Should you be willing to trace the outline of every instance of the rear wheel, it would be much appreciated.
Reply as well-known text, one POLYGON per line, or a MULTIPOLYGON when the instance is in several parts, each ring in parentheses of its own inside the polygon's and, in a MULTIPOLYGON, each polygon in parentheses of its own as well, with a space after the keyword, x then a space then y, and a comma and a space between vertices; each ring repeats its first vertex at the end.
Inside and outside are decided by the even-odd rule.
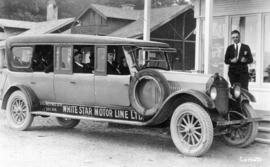
POLYGON ((33 117, 31 113, 31 105, 29 101, 27 99, 24 93, 18 90, 14 92, 10 95, 10 96, 7 103, 7 110, 6 112, 8 121, 11 127, 12 128, 18 130, 27 130, 31 125, 33 121, 33 117))
POLYGON ((197 104, 193 103, 184 103, 176 108, 172 116, 170 126, 171 136, 174 143, 178 150, 182 153, 189 156, 200 156, 207 152, 211 146, 213 141, 213 127, 211 119, 209 115, 202 107, 197 104))
POLYGON ((69 129, 73 128, 79 124, 80 120, 74 119, 64 118, 58 117, 56 118, 58 123, 63 127, 69 129))
MULTIPOLYGON (((241 124, 235 125, 231 125, 228 129, 229 133, 225 135, 223 135, 223 138, 224 140, 227 144, 239 147, 245 147, 251 144, 255 139, 257 135, 258 131, 258 122, 252 122, 242 125, 241 124)), ((255 118, 256 116, 256 114, 254 110, 250 105, 249 103, 243 103, 242 106, 242 113, 237 111, 230 111, 229 116, 229 120, 238 120, 250 118, 255 118)))

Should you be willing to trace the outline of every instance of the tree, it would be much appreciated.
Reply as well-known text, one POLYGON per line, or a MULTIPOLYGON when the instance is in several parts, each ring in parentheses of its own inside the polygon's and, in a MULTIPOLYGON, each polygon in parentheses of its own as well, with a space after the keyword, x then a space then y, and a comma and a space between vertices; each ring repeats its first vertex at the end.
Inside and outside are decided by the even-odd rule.
POLYGON ((5 18, 12 19, 21 20, 36 21, 40 21, 45 19, 45 13, 46 13, 45 9, 41 6, 39 4, 36 0, 3 0, 2 3, 2 9, 1 16, 5 18))

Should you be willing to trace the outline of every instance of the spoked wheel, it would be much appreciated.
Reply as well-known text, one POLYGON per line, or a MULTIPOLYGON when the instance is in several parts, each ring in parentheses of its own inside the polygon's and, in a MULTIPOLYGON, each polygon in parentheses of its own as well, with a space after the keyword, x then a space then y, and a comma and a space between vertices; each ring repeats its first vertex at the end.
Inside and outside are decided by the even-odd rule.
POLYGON ((63 127, 67 129, 69 129, 73 128, 79 124, 80 120, 75 119, 65 118, 58 117, 56 118, 58 123, 63 127))
POLYGON ((194 103, 184 103, 176 108, 172 117, 170 127, 172 140, 179 151, 184 154, 190 156, 200 156, 207 152, 211 146, 213 141, 213 127, 211 119, 207 112, 200 106, 194 103))
POLYGON ((30 110, 31 108, 31 107, 24 93, 20 91, 16 91, 12 93, 8 100, 7 105, 7 118, 11 128, 18 130, 26 130, 31 126, 33 119, 33 117, 30 110))
MULTIPOLYGON (((227 144, 240 147, 245 147, 251 144, 255 139, 257 135, 258 131, 258 122, 250 122, 250 123, 234 125, 231 125, 228 129, 228 134, 222 136, 224 140, 227 144)), ((255 118, 256 116, 256 114, 254 110, 250 105, 249 103, 243 103, 242 106, 242 112, 234 111, 230 111, 229 116, 229 120, 238 120, 250 118, 255 118)))

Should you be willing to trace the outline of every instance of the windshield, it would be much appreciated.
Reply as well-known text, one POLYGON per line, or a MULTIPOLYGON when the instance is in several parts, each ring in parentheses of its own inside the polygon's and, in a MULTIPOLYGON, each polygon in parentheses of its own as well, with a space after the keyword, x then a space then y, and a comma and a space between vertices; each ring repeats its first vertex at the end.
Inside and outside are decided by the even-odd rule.
POLYGON ((169 70, 170 68, 169 64, 167 59, 166 52, 162 51, 163 50, 153 49, 145 49, 134 47, 125 47, 125 49, 128 49, 131 56, 135 64, 138 69, 151 68, 156 68, 160 69, 169 70))

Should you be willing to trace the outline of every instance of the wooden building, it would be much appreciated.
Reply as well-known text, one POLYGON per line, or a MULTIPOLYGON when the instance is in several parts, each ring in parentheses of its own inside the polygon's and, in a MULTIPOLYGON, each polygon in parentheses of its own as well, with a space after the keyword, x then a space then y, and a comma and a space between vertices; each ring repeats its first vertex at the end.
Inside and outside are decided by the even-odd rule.
POLYGON ((78 25, 72 28, 72 33, 81 34, 102 35, 107 35, 135 21, 140 17, 141 13, 142 12, 138 10, 128 9, 124 7, 123 8, 113 7, 95 4, 92 4, 84 10, 77 18, 76 20, 78 24, 78 25))
POLYGON ((251 49, 254 61, 249 67, 250 80, 249 89, 255 96, 258 101, 252 105, 257 109, 270 111, 270 105, 269 101, 270 97, 270 25, 270 0, 212 0, 193 0, 194 8, 194 15, 196 19, 197 28, 196 30, 197 34, 196 41, 196 69, 204 71, 206 73, 213 73, 218 72, 227 78, 228 67, 224 63, 224 57, 227 46, 232 43, 230 32, 236 29, 240 31, 241 35, 241 42, 248 44, 251 49), (205 27, 211 30, 209 33, 205 34, 205 27), (209 44, 205 45, 205 39, 209 39, 209 44), (209 48, 209 54, 205 54, 205 51, 209 48), (211 21, 205 24, 206 19, 211 21), (207 12, 206 9, 210 9, 207 12))
MULTIPOLYGON (((164 42, 177 49, 177 53, 171 56, 171 63, 174 70, 191 70, 195 68, 195 33, 196 21, 194 18, 193 6, 189 5, 183 5, 181 6, 176 6, 152 9, 151 12, 150 26, 151 32, 151 40, 156 41, 164 42)), ((99 35, 106 35, 120 37, 143 39, 143 10, 136 10, 132 7, 127 7, 125 4, 122 8, 93 4, 91 4, 88 8, 83 11, 77 18, 78 25, 72 28, 72 33, 90 34, 99 35)))

